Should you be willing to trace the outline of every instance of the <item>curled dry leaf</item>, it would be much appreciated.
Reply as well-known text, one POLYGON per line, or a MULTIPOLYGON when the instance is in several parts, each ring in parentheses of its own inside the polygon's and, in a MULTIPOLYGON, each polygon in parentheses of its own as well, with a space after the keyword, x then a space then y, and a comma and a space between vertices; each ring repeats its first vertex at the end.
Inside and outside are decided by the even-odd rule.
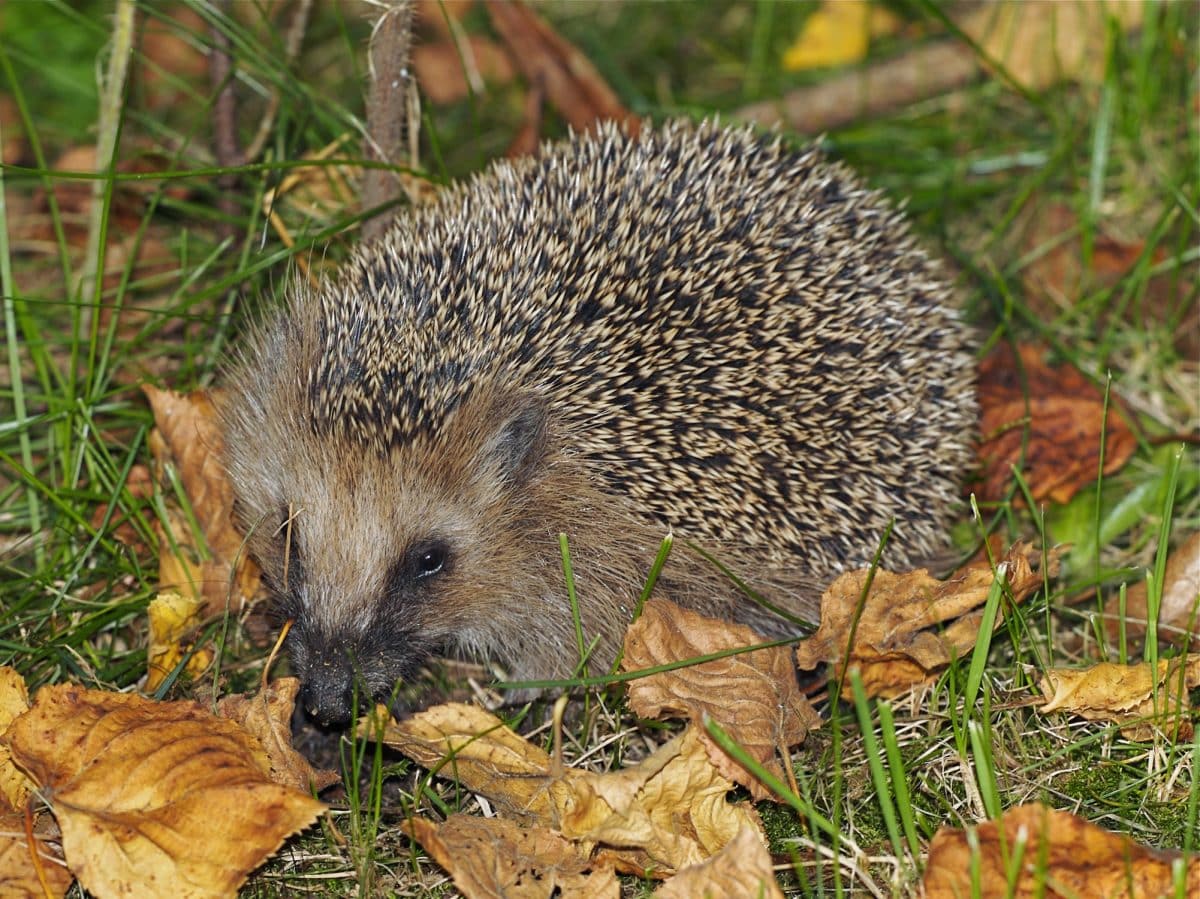
MULTIPOLYGON (((1156 850, 1136 843, 1125 836, 1110 833, 1078 817, 1036 803, 1010 809, 997 821, 984 822, 976 828, 978 852, 972 852, 967 831, 943 827, 933 837, 924 877, 925 899, 958 899, 967 895, 985 899, 1057 899, 1099 897, 1106 899, 1133 899, 1175 896, 1172 866, 1181 853, 1156 850), (1015 882, 1010 885, 1009 874, 1013 857, 1020 851, 1020 870, 1015 882)), ((1187 865, 1183 896, 1200 896, 1200 859, 1193 857, 1187 865)))
POLYGON ((510 820, 455 814, 439 825, 421 818, 410 819, 401 826, 404 832, 419 842, 436 862, 450 874, 459 890, 469 899, 477 897, 505 897, 509 899, 549 899, 554 896, 564 899, 617 899, 621 892, 613 867, 597 865, 587 859, 568 840, 542 827, 519 826, 510 820))
POLYGON ((1105 437, 1104 474, 1111 474, 1123 466, 1136 448, 1135 436, 1118 413, 1115 396, 1110 395, 1109 412, 1104 416, 1104 394, 1073 365, 1047 366, 1040 348, 1027 345, 1019 346, 1019 365, 1011 347, 1003 343, 984 359, 979 370, 980 432, 982 439, 978 452, 983 466, 982 498, 995 501, 1005 497, 1014 466, 1019 468, 1035 501, 1067 502, 1082 486, 1095 482, 1100 473, 1101 434, 1105 437))
MULTIPOLYGON (((858 667, 869 696, 894 696, 931 679, 954 659, 969 653, 979 635, 985 602, 995 577, 986 560, 969 563, 944 582, 933 578, 926 568, 903 574, 877 570, 847 657, 851 667, 858 667)), ((842 574, 823 594, 819 629, 813 636, 799 644, 796 651, 799 668, 809 670, 826 661, 837 665, 837 676, 841 678, 854 616, 870 571, 865 569, 842 574)), ((1043 583, 1039 554, 1026 543, 1016 543, 996 566, 1003 576, 1014 603, 1030 596, 1043 583)), ((1047 558, 1049 577, 1057 573, 1058 554, 1052 551, 1047 558)))
POLYGON ((1200 653, 1184 657, 1160 660, 1155 671, 1148 662, 1134 665, 1101 663, 1085 669, 1049 669, 1041 678, 1039 686, 1047 700, 1040 712, 1068 711, 1090 720, 1109 721, 1121 725, 1121 733, 1130 740, 1147 741, 1154 739, 1157 733, 1166 733, 1174 740, 1188 740, 1192 737, 1193 727, 1188 691, 1200 685, 1200 653))
POLYGON ((250 873, 280 846, 286 837, 311 823, 324 806, 308 795, 270 782, 268 759, 257 741, 234 723, 215 717, 193 702, 156 703, 136 696, 100 692, 66 684, 41 689, 31 709, 12 723, 7 734, 14 760, 39 786, 61 828, 64 853, 71 870, 87 890, 98 895, 170 896, 179 898, 231 896, 250 873))
POLYGON ((256 738, 265 750, 270 766, 269 774, 272 781, 306 792, 313 791, 318 792, 339 781, 341 776, 335 771, 314 768, 292 745, 291 721, 300 684, 298 678, 288 677, 269 682, 266 691, 252 696, 241 694, 227 696, 218 701, 217 714, 221 717, 234 721, 256 738))
MULTIPOLYGON (((722 729, 757 760, 782 779, 783 773, 777 754, 803 741, 809 730, 820 725, 820 717, 799 691, 791 649, 780 646, 731 656, 638 679, 629 684, 630 708, 643 717, 686 716, 701 733, 711 759, 724 776, 748 788, 756 799, 767 799, 773 795, 749 772, 718 747, 703 730, 703 719, 707 714, 721 725, 722 729)), ((659 598, 648 601, 640 618, 630 626, 625 636, 623 668, 633 671, 763 642, 761 638, 746 626, 708 618, 659 598)))
POLYGON ((0 666, 0 810, 6 806, 13 810, 23 809, 28 799, 32 784, 26 775, 14 766, 9 747, 4 737, 11 723, 29 708, 28 692, 24 680, 16 670, 7 666, 0 666))
MULTIPOLYGON (((213 394, 207 391, 198 391, 185 395, 147 385, 143 389, 153 409, 156 427, 149 444, 160 469, 169 461, 174 463, 211 556, 203 560, 192 575, 183 577, 160 570, 160 587, 175 589, 187 595, 195 584, 205 605, 205 615, 220 614, 229 606, 236 609, 255 598, 259 588, 258 568, 244 553, 244 538, 233 525, 233 489, 226 475, 223 460, 223 438, 216 420, 217 411, 213 394)), ((161 560, 172 558, 171 546, 191 546, 191 528, 172 527, 174 540, 160 539, 161 560)), ((191 560, 180 560, 186 566, 191 560)))
POLYGON ((784 899, 774 875, 770 854, 758 835, 752 829, 744 828, 720 852, 704 863, 681 870, 665 882, 654 894, 657 899, 691 899, 702 896, 706 899, 744 899, 749 896, 758 899, 784 899))
MULTIPOLYGON (((1158 618, 1158 639, 1200 649, 1200 531, 1196 531, 1169 556, 1166 567, 1158 618)), ((1148 618, 1147 586, 1143 580, 1126 591, 1125 616, 1125 630, 1128 635, 1139 635, 1145 632, 1145 624, 1148 618)), ((1115 594, 1106 604, 1106 629, 1115 640, 1119 635, 1120 596, 1115 594)))
POLYGON ((0 895, 6 899, 60 899, 73 883, 74 877, 67 869, 61 856, 50 843, 35 831, 34 840, 39 856, 39 862, 49 893, 43 886, 32 858, 25 834, 24 813, 0 808, 0 895))
POLYGON ((679 868, 704 861, 725 846, 743 826, 762 831, 754 808, 746 803, 729 803, 725 797, 734 784, 715 770, 694 728, 665 744, 638 765, 604 774, 569 768, 556 771, 550 757, 486 711, 464 704, 453 703, 431 708, 401 722, 389 721, 379 734, 375 721, 360 723, 360 736, 377 737, 417 762, 489 798, 500 814, 518 818, 523 824, 547 827, 579 844, 586 856, 594 847, 620 871, 662 877, 679 868))
POLYGON ((661 877, 688 866, 701 863, 727 846, 743 828, 751 829, 765 846, 761 822, 751 803, 731 803, 725 798, 734 785, 712 765, 700 733, 691 726, 635 767, 608 774, 581 773, 580 782, 561 822, 564 835, 601 846, 600 858, 611 857, 618 870, 643 876, 661 877), (636 793, 628 790, 633 784, 639 784, 636 793))
MULTIPOLYGON (((147 664, 148 672, 145 689, 148 693, 156 691, 180 662, 184 654, 183 640, 201 624, 202 601, 173 592, 164 592, 157 595, 148 605, 149 639, 147 664)), ((214 659, 212 650, 206 647, 197 650, 190 656, 184 670, 188 676, 195 678, 205 671, 214 659)))

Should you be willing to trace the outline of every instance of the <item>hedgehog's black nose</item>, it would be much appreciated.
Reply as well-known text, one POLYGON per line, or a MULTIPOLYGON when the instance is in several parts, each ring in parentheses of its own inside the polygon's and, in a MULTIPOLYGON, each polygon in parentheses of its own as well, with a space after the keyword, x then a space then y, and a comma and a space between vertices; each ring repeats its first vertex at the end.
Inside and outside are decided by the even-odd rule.
POLYGON ((307 715, 320 726, 330 728, 342 728, 350 723, 353 701, 353 672, 349 670, 339 671, 335 669, 323 667, 308 677, 303 684, 301 692, 301 703, 307 715))

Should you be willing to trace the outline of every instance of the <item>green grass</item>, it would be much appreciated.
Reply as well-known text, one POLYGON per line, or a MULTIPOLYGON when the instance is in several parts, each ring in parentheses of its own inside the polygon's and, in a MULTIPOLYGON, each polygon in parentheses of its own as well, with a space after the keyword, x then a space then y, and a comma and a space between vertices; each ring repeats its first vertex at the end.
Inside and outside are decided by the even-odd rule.
MULTIPOLYGON (((1037 671, 1045 666, 1172 655, 1168 643, 1111 642, 1092 620, 1100 601, 1069 602, 1100 587, 1105 598, 1152 570, 1159 591, 1166 551, 1200 526, 1200 453, 1169 438, 1196 432, 1200 417, 1199 337, 1200 151, 1193 59, 1198 34, 1188 3, 1153 5, 1140 35, 1112 34, 1100 83, 1055 85, 1025 97, 996 78, 825 134, 824 145, 906 206, 928 244, 948 258, 983 343, 1038 339, 1128 402, 1142 441, 1132 461, 1063 505, 1034 510, 1012 500, 964 513, 954 539, 966 547, 986 528, 1070 544, 1061 578, 1005 621, 986 647, 948 669, 918 703, 865 701, 848 682, 843 704, 822 710, 829 723, 793 756, 800 792, 792 804, 764 809, 774 849, 797 862, 784 880, 796 895, 862 891, 866 877, 886 894, 914 895, 920 853, 939 826, 964 824, 1022 801, 1043 800, 1155 846, 1197 848, 1200 744, 1131 744, 1109 726, 1036 713, 1037 671), (1062 241, 1079 242, 1083 279, 1062 303, 1037 298, 1026 288, 1025 273, 1062 241), (1106 234, 1138 248, 1128 272, 1097 277, 1106 234), (1036 237, 1039 224, 1058 206, 1071 211, 1068 233, 1036 237)), ((145 669, 145 605, 154 593, 157 567, 152 532, 169 496, 138 497, 128 487, 131 470, 148 461, 149 413, 137 387, 143 381, 183 389, 215 385, 242 329, 291 277, 296 260, 340 259, 355 240, 353 205, 318 221, 277 203, 297 241, 287 248, 264 217, 262 200, 302 158, 350 132, 344 156, 357 154, 367 25, 348 11, 319 4, 299 66, 287 62, 279 27, 266 27, 264 6, 240 3, 232 20, 197 2, 195 22, 172 24, 177 8, 148 3, 138 15, 205 47, 214 23, 237 49, 243 143, 250 139, 272 93, 280 95, 279 114, 261 156, 240 169, 234 213, 221 212, 208 140, 212 90, 205 75, 162 72, 135 51, 130 86, 113 110, 121 132, 114 167, 152 151, 151 174, 103 179, 92 254, 77 192, 89 193, 95 178, 53 170, 64 151, 94 145, 112 20, 107 4, 52 2, 0 8, 0 93, 15 101, 17 119, 0 119, 4 142, 20 131, 26 143, 18 164, 5 166, 0 200, 0 275, 5 333, 0 370, 0 664, 15 665, 33 686, 70 680, 119 690, 135 686, 145 669), (149 72, 164 78, 172 100, 155 106, 149 72), (36 51, 48 32, 59 47, 50 65, 36 51), (132 547, 115 535, 122 519, 140 536, 132 547), (158 265, 133 264, 138 245, 153 250, 158 265)), ((558 2, 545 13, 584 51, 634 111, 651 116, 722 114, 826 76, 782 72, 778 59, 813 3, 664 4, 558 2)), ((451 894, 440 871, 396 830, 406 815, 473 806, 453 785, 359 747, 344 753, 353 786, 332 820, 348 843, 319 827, 294 842, 246 888, 246 895, 451 894)), ((522 99, 516 86, 503 86, 449 108, 424 108, 423 159, 435 181, 465 175, 503 152, 517 128, 522 99)), ((580 757, 607 735, 635 731, 616 694, 591 696, 565 739, 568 758, 580 757)), ((220 689, 249 689, 265 658, 234 619, 225 626, 220 689)), ((637 755, 640 740, 622 738, 587 763, 604 767, 637 755)), ((926 3, 889 2, 914 28, 931 21, 926 3)), ((889 37, 882 51, 901 54, 918 36, 889 37)), ((472 30, 487 20, 477 8, 465 24, 472 30)))

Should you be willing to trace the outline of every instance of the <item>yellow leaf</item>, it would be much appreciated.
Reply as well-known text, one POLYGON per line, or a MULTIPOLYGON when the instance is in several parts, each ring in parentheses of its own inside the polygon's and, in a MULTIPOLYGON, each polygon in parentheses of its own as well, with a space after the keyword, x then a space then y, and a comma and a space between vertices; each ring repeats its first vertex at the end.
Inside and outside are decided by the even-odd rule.
POLYGON ((1040 710, 1044 713, 1065 710, 1089 720, 1110 721, 1121 725, 1121 731, 1129 740, 1153 740, 1158 729, 1178 740, 1189 740, 1193 731, 1188 690, 1200 685, 1200 654, 1192 654, 1185 657, 1159 660, 1156 674, 1148 662, 1134 665, 1100 663, 1085 669, 1049 669, 1042 678, 1039 687, 1048 701, 1040 710))
POLYGON ((865 0, 840 0, 824 3, 807 18, 800 33, 784 54, 782 64, 785 71, 796 71, 849 64, 864 59, 869 45, 872 4, 865 0))
MULTIPOLYGON (((175 592, 159 593, 150 603, 147 610, 149 622, 148 674, 145 688, 147 692, 154 692, 177 666, 184 654, 183 639, 200 624, 204 602, 195 596, 187 597, 175 592)), ((197 677, 212 663, 213 652, 206 648, 195 651, 189 659, 184 671, 191 677, 197 677)))

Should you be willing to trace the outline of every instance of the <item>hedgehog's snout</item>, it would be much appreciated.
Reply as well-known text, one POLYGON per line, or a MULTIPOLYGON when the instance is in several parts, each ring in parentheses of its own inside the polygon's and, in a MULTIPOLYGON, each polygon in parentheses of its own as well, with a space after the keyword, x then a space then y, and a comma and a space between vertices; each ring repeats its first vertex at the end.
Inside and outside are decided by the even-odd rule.
POLYGON ((303 681, 301 692, 301 701, 306 714, 320 726, 328 728, 342 728, 349 724, 354 703, 355 674, 350 665, 318 664, 303 681))
POLYGON ((340 628, 324 633, 304 616, 300 616, 289 636, 289 651, 293 669, 301 681, 301 705, 308 717, 322 727, 341 728, 350 723, 354 714, 365 715, 378 703, 389 704, 396 712, 395 693, 398 684, 410 680, 421 668, 431 651, 431 644, 414 625, 412 613, 401 605, 389 614, 366 613, 365 626, 340 628))
POLYGON ((301 629, 301 633, 294 633, 290 646, 293 664, 301 680, 300 703, 308 717, 322 727, 341 728, 350 723, 354 709, 363 712, 370 708, 376 698, 367 684, 369 677, 362 667, 363 657, 359 647, 351 640, 343 637, 327 640, 301 629))

